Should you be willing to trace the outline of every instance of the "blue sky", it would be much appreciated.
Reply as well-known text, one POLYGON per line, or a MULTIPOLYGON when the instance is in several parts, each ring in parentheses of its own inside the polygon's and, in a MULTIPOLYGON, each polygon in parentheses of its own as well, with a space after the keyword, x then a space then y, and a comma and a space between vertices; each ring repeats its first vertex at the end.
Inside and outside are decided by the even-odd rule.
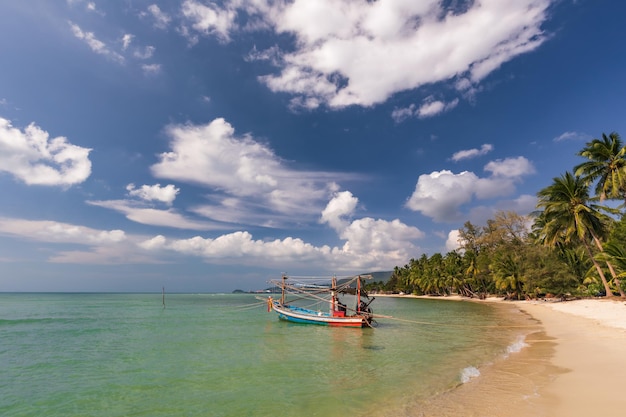
POLYGON ((499 209, 526 214, 535 209, 536 192, 581 161, 576 154, 589 139, 614 131, 625 132, 626 83, 623 22, 626 6, 620 1, 564 0, 439 0, 308 0, 145 1, 35 0, 0 2, 0 248, 0 291, 161 291, 222 291, 258 289, 283 272, 294 275, 343 275, 391 269, 423 254, 446 253, 457 246, 455 231, 468 220, 480 226, 499 209))

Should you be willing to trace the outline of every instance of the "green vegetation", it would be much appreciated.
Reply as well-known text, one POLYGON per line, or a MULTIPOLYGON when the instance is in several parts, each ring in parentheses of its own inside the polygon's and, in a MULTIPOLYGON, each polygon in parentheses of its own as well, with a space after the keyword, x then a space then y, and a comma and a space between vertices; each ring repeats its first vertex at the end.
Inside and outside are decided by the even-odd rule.
POLYGON ((366 285, 370 291, 410 293, 420 295, 445 295, 454 294, 482 298, 488 295, 497 295, 512 299, 523 299, 551 296, 561 298, 599 296, 626 298, 622 281, 626 275, 626 148, 616 132, 591 141, 577 154, 587 160, 561 176, 553 179, 551 184, 538 192, 537 210, 528 217, 512 212, 499 212, 483 226, 466 222, 459 232, 460 249, 443 255, 438 253, 410 260, 407 265, 395 268, 388 282, 379 281, 366 285), (612 200, 621 204, 616 208, 605 205, 612 200))

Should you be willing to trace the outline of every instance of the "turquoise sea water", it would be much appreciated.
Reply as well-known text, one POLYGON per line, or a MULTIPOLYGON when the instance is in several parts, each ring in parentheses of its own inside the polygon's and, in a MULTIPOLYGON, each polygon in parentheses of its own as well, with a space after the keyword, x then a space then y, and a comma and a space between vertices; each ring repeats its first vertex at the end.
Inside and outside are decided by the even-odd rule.
POLYGON ((379 298, 372 304, 376 313, 393 316, 397 319, 380 320, 377 328, 354 329, 292 324, 280 321, 250 294, 167 294, 164 309, 161 294, 0 294, 0 415, 8 417, 24 416, 366 416, 384 410, 389 415, 409 415, 424 400, 443 393, 479 374, 481 367, 502 356, 519 341, 521 330, 508 327, 509 316, 493 306, 475 303, 416 299, 379 298))

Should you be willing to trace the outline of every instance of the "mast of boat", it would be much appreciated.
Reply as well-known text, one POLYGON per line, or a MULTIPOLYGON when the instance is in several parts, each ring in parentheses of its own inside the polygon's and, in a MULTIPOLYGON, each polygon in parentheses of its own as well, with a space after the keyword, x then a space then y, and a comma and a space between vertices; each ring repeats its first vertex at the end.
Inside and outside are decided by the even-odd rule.
POLYGON ((336 278, 334 275, 331 279, 331 290, 330 311, 331 316, 336 309, 337 298, 336 291, 336 278))
POLYGON ((361 297, 361 279, 360 274, 357 278, 356 293, 356 301, 357 305, 356 310, 357 314, 360 313, 361 297))
POLYGON ((281 295, 281 305, 284 305, 285 301, 285 293, 286 281, 287 277, 284 273, 282 276, 281 295))

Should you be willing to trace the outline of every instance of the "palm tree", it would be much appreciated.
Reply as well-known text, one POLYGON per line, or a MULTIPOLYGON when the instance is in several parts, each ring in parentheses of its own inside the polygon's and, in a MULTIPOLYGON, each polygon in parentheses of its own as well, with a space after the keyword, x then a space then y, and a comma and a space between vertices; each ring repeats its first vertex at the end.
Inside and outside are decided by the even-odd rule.
POLYGON ((524 276, 523 278, 522 266, 519 257, 516 252, 510 251, 499 251, 495 253, 490 266, 493 272, 494 280, 496 288, 501 291, 505 291, 509 300, 514 298, 519 300, 523 292, 524 276))
POLYGON ((577 154, 589 160, 578 165, 574 169, 575 175, 581 176, 591 184, 597 180, 595 191, 596 195, 600 196, 601 201, 605 199, 624 199, 626 203, 626 149, 617 133, 615 132, 608 135, 602 133, 602 139, 594 139, 586 144, 587 145, 577 154))
POLYGON ((585 258, 585 254, 580 246, 572 248, 568 247, 560 246, 556 252, 556 254, 561 261, 566 265, 569 272, 575 278, 577 282, 583 282, 589 270, 592 266, 589 260, 585 258))
POLYGON ((580 177, 567 172, 560 177, 554 178, 552 184, 538 192, 538 207, 544 209, 540 214, 539 224, 543 225, 540 231, 540 240, 547 246, 553 247, 560 243, 569 243, 575 240, 581 242, 600 277, 606 292, 606 296, 610 297, 612 293, 603 271, 598 261, 594 258, 590 241, 593 240, 600 251, 602 251, 600 239, 607 234, 606 225, 608 221, 607 216, 599 211, 605 207, 594 204, 593 199, 589 196, 588 181, 580 177))
POLYGON ((444 274, 445 284, 449 289, 450 292, 455 292, 458 294, 463 295, 463 285, 464 283, 462 269, 462 257, 457 251, 451 251, 446 254, 443 259, 443 268, 442 273, 444 274))

